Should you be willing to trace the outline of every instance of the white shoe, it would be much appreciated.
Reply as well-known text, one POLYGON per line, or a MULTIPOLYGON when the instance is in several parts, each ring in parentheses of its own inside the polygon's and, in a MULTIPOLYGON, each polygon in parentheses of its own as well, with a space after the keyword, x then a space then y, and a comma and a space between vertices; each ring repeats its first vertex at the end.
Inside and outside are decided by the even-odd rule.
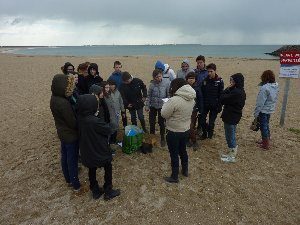
POLYGON ((232 156, 229 156, 225 157, 221 157, 221 161, 228 163, 232 163, 236 162, 236 158, 232 156))

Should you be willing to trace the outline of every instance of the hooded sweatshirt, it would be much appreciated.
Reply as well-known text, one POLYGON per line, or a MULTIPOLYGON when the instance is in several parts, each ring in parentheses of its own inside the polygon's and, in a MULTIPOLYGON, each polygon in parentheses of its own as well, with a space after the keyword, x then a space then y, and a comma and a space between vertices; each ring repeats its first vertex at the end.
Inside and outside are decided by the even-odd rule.
POLYGON ((194 89, 189 85, 184 85, 176 91, 174 96, 170 98, 167 102, 163 104, 161 112, 162 117, 166 119, 166 128, 171 131, 176 132, 185 132, 190 129, 191 117, 193 109, 195 103, 194 99, 196 98, 196 93, 194 89))
POLYGON ((255 110, 254 111, 254 117, 258 117, 259 113, 271 114, 272 113, 275 111, 276 105, 278 99, 279 87, 278 83, 274 82, 276 83, 267 83, 261 86, 257 97, 255 110))
POLYGON ((245 104, 246 96, 246 94, 244 90, 244 78, 242 74, 238 73, 231 76, 235 83, 235 87, 226 88, 222 93, 220 97, 220 101, 222 105, 224 105, 223 111, 221 117, 224 123, 231 124, 229 125, 234 125, 238 124, 242 116, 242 110, 245 104))
POLYGON ((94 84, 96 84, 100 85, 100 83, 104 80, 100 77, 98 69, 98 65, 94 63, 91 63, 89 67, 88 68, 88 76, 86 76, 84 80, 85 84, 85 89, 84 93, 86 94, 90 92, 89 91, 90 87, 94 84), (91 70, 92 68, 96 70, 96 74, 95 77, 91 74, 91 70))
POLYGON ((50 108, 53 115, 58 136, 61 141, 68 144, 73 142, 78 139, 77 134, 77 127, 76 118, 70 102, 68 99, 72 94, 75 86, 73 76, 67 76, 63 74, 58 74, 53 77, 51 88, 52 94, 50 102, 50 108))
POLYGON ((176 78, 181 78, 185 79, 186 75, 190 72, 191 72, 195 71, 191 69, 190 65, 189 60, 185 59, 186 60, 183 60, 181 65, 185 63, 189 65, 189 68, 185 71, 184 71, 181 69, 177 71, 177 75, 176 78))
POLYGON ((107 162, 112 160, 112 155, 109 148, 108 143, 108 137, 111 133, 110 127, 108 123, 104 122, 104 120, 95 116, 98 106, 98 102, 96 96, 87 94, 85 95, 81 95, 78 100, 78 112, 79 134, 79 145, 81 156, 82 164, 88 168, 99 167, 103 166, 107 162))

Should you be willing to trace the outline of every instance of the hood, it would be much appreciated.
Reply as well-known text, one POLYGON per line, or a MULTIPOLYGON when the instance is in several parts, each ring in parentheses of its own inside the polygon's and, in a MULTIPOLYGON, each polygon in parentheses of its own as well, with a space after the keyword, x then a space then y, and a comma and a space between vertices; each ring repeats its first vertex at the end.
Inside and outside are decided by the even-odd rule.
POLYGON ((73 92, 75 87, 74 76, 70 75, 71 76, 67 76, 63 74, 58 74, 53 77, 53 78, 51 87, 52 95, 57 96, 63 97, 67 97, 71 96, 73 92))
POLYGON ((244 77, 241 73, 237 73, 231 76, 235 83, 235 87, 238 88, 239 88, 243 89, 244 87, 244 77))
POLYGON ((93 94, 98 95, 103 91, 103 88, 101 86, 94 84, 90 87, 89 92, 89 94, 93 94))
POLYGON ((194 89, 189 85, 187 85, 189 84, 185 85, 178 89, 175 93, 176 96, 179 96, 183 98, 188 101, 194 100, 196 97, 196 93, 194 89))
POLYGON ((159 69, 163 71, 165 70, 165 66, 163 62, 158 60, 155 65, 155 69, 159 69))
POLYGON ((182 62, 182 64, 185 63, 189 65, 190 68, 190 63, 188 59, 184 59, 182 62))
POLYGON ((71 66, 74 68, 72 69, 75 69, 73 65, 69 62, 66 62, 64 65, 62 70, 65 75, 67 75, 68 74, 67 69, 70 65, 71 66))
POLYGON ((170 67, 168 64, 164 64, 165 70, 164 68, 164 72, 165 74, 170 67))
POLYGON ((278 83, 274 82, 275 83, 267 83, 262 86, 264 87, 269 90, 270 90, 271 93, 274 93, 278 91, 279 90, 279 86, 278 83))
POLYGON ((92 68, 96 70, 96 74, 99 75, 98 66, 96 63, 91 63, 88 68, 88 74, 91 75, 90 71, 92 68))
POLYGON ((85 94, 84 95, 80 95, 78 99, 78 115, 81 116, 95 115, 98 109, 98 101, 95 95, 85 94))

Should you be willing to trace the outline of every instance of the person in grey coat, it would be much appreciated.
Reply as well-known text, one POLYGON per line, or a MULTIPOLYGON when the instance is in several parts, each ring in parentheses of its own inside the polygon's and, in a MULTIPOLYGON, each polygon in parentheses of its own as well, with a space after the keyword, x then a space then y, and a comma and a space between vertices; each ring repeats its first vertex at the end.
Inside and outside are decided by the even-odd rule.
POLYGON ((270 142, 270 130, 269 125, 270 115, 274 112, 276 108, 276 104, 278 99, 279 87, 278 83, 275 80, 275 76, 272 70, 267 70, 262 73, 261 78, 260 90, 257 96, 256 104, 254 112, 254 116, 255 118, 259 118, 260 124, 260 128, 261 132, 262 140, 258 142, 259 146, 260 147, 264 150, 268 150, 269 148, 270 142))
POLYGON ((155 134, 155 129, 156 117, 158 114, 158 121, 160 128, 161 142, 161 146, 164 147, 166 143, 165 140, 165 122, 162 116, 161 115, 161 109, 163 104, 163 100, 161 99, 168 98, 169 96, 169 91, 170 81, 162 78, 162 71, 158 69, 154 69, 153 74, 152 73, 153 79, 150 84, 148 91, 148 96, 145 103, 145 108, 148 113, 149 111, 149 114, 150 134, 155 134))

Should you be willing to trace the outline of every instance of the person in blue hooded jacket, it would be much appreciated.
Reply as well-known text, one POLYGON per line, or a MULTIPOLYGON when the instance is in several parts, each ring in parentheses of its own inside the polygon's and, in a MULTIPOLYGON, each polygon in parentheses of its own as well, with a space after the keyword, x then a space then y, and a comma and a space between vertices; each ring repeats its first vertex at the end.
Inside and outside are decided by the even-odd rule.
POLYGON ((258 116, 260 123, 260 128, 261 132, 262 140, 258 142, 260 147, 264 150, 268 150, 270 145, 270 130, 269 125, 270 115, 275 112, 276 104, 278 99, 279 87, 278 83, 275 80, 275 76, 272 70, 267 70, 262 73, 261 78, 260 90, 257 96, 256 105, 254 112, 254 117, 257 118, 258 116))

